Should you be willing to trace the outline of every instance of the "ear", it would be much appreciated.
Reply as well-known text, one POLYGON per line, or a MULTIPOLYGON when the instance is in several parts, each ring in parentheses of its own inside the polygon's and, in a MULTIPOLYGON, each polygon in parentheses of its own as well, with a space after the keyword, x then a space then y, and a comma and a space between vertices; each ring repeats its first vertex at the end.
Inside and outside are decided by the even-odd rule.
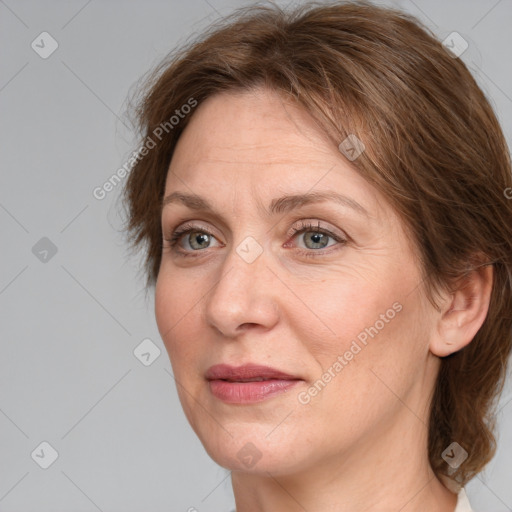
POLYGON ((444 296, 443 304, 437 314, 437 328, 429 346, 431 352, 435 355, 442 357, 455 353, 470 343, 484 322, 488 312, 493 282, 493 264, 484 264, 475 268, 458 280, 454 292, 448 293, 444 296))

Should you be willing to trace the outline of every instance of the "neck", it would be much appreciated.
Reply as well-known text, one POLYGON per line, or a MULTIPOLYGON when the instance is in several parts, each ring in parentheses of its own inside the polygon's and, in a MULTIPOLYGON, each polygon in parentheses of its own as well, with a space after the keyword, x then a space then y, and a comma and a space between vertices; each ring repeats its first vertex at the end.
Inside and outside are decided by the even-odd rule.
POLYGON ((438 512, 454 512, 457 496, 447 489, 434 474, 429 465, 427 452, 428 430, 424 423, 404 406, 401 419, 386 427, 381 426, 375 438, 367 443, 324 458, 315 466, 301 469, 292 474, 279 475, 277 471, 263 471, 257 474, 237 471, 231 472, 237 512, 274 512, 281 509, 290 512, 388 512, 428 512, 434 510, 438 512))

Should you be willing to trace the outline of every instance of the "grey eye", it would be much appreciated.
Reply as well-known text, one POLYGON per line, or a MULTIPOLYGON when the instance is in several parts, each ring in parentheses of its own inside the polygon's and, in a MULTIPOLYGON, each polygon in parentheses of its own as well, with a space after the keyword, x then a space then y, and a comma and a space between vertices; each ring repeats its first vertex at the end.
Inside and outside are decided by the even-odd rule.
POLYGON ((203 249, 208 247, 210 242, 211 235, 199 231, 195 231, 190 233, 186 239, 191 247, 191 248, 196 250, 199 249, 203 249))
POLYGON ((303 229, 301 234, 299 233, 300 237, 299 240, 303 241, 304 247, 308 249, 322 249, 328 246, 330 239, 336 242, 335 238, 331 235, 327 233, 320 231, 312 229, 307 230, 303 229))

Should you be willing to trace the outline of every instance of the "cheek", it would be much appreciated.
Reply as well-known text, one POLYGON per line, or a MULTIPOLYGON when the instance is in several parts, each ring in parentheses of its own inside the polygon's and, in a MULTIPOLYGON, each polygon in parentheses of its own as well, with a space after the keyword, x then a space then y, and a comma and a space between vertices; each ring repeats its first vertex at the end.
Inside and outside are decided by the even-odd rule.
POLYGON ((171 279, 160 272, 155 288, 155 316, 160 335, 171 358, 171 364, 177 358, 182 358, 186 356, 186 352, 194 344, 186 343, 186 338, 194 338, 194 327, 198 324, 194 320, 194 310, 193 305, 197 303, 198 298, 193 297, 189 291, 190 287, 185 283, 181 283, 179 279, 171 279))
MULTIPOLYGON (((343 276, 329 279, 299 291, 298 295, 306 297, 304 301, 310 312, 305 311, 304 307, 288 308, 289 313, 294 316, 292 325, 301 325, 308 340, 313 344, 312 348, 337 353, 346 349, 352 340, 358 338, 364 342, 365 336, 369 337, 368 330, 375 334, 375 323, 379 332, 387 330, 388 324, 392 322, 396 323, 403 294, 399 285, 393 283, 393 280, 376 280, 364 279, 357 275, 349 275, 345 273, 343 276)), ((300 285, 298 282, 294 289, 299 290, 300 285)))
POLYGON ((362 294, 357 302, 354 297, 343 302, 344 308, 331 316, 331 323, 336 331, 336 336, 309 338, 308 343, 309 351, 315 360, 316 365, 306 393, 300 396, 302 403, 309 401, 305 413, 312 422, 334 439, 350 439, 372 429, 376 425, 392 420, 403 408, 402 402, 396 397, 406 397, 421 374, 424 355, 420 336, 424 337, 419 326, 416 305, 409 300, 404 303, 392 300, 397 296, 391 293, 391 297, 384 295, 365 300, 362 294))
MULTIPOLYGON (((316 362, 315 378, 329 371, 338 378, 331 378, 346 390, 356 388, 371 393, 377 379, 371 370, 386 372, 397 384, 400 380, 400 372, 408 374, 417 367, 426 353, 428 327, 426 317, 422 313, 423 304, 417 291, 411 293, 417 283, 415 269, 389 265, 377 273, 364 273, 354 268, 333 279, 311 283, 309 288, 305 288, 297 295, 307 297, 306 302, 313 314, 305 314, 304 308, 287 308, 290 315, 290 325, 294 325, 296 336, 316 362), (409 270, 408 275, 401 271, 409 270)), ((297 281, 296 290, 301 285, 297 281)))
POLYGON ((176 309, 173 307, 175 303, 171 287, 167 286, 165 281, 160 274, 157 280, 155 288, 155 316, 157 324, 162 340, 166 343, 168 335, 176 321, 176 309))

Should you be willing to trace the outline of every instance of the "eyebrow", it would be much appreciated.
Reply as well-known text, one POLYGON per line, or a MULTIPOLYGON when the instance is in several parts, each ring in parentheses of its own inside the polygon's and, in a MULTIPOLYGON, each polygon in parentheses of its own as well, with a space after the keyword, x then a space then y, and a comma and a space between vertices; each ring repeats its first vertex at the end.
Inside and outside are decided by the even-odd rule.
MULTIPOLYGON (((303 194, 286 195, 272 200, 269 207, 266 211, 267 215, 274 215, 281 214, 306 205, 326 201, 332 201, 354 210, 358 213, 370 218, 368 211, 358 202, 344 195, 331 191, 324 191, 322 192, 311 192, 303 194)), ((166 206, 172 203, 180 203, 193 210, 200 211, 206 211, 215 213, 215 208, 209 203, 207 199, 195 194, 190 194, 176 191, 165 197, 162 202, 162 210, 166 206)))

